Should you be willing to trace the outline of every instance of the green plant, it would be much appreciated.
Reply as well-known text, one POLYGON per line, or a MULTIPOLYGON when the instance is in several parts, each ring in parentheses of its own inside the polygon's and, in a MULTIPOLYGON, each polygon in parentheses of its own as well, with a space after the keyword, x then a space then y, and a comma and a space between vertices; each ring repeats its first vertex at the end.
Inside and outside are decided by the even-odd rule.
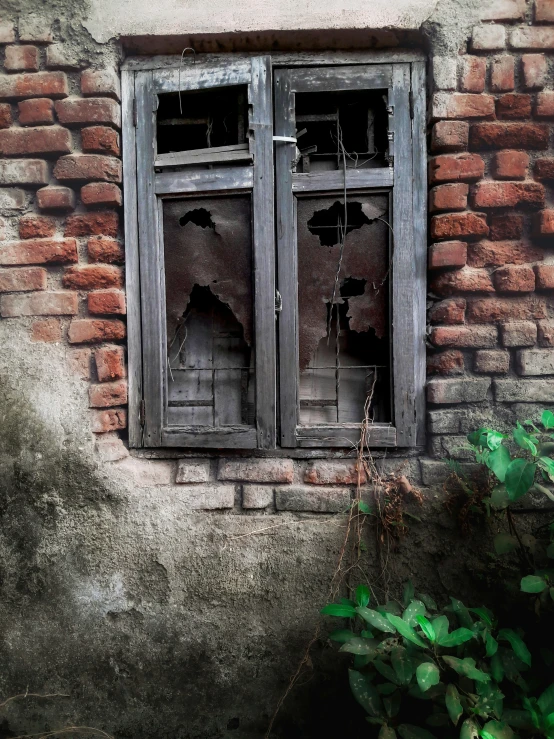
POLYGON ((350 687, 355 698, 367 713, 367 722, 379 727, 377 739, 436 739, 435 731, 444 739, 513 739, 517 736, 554 738, 554 684, 541 691, 535 677, 525 675, 532 663, 532 657, 520 634, 512 629, 500 629, 491 611, 486 608, 467 608, 458 600, 451 598, 451 605, 441 610, 429 596, 415 593, 410 582, 405 589, 402 603, 393 601, 370 608, 370 592, 366 585, 358 586, 354 600, 345 599, 322 608, 322 614, 350 619, 350 628, 333 631, 328 638, 341 644, 340 651, 353 654, 353 664, 349 672, 350 687))
MULTIPOLYGON (((512 504, 531 492, 547 497, 550 501, 554 501, 554 490, 550 486, 554 481, 554 460, 550 455, 554 454, 554 412, 545 409, 541 417, 541 428, 529 420, 517 423, 511 434, 504 434, 494 429, 480 428, 466 436, 476 461, 484 465, 491 473, 495 482, 490 494, 484 501, 488 511, 505 512, 508 520, 509 532, 497 534, 494 539, 494 546, 497 554, 505 554, 515 551, 519 553, 523 567, 527 572, 535 571, 522 577, 520 587, 523 592, 536 594, 544 607, 550 598, 554 602, 554 568, 546 567, 536 569, 534 560, 538 542, 537 537, 528 534, 524 536, 519 536, 512 514, 512 504)), ((542 543, 546 558, 554 559, 554 521, 540 528, 549 535, 542 543)), ((468 488, 468 495, 472 492, 472 488, 462 481, 468 488)))

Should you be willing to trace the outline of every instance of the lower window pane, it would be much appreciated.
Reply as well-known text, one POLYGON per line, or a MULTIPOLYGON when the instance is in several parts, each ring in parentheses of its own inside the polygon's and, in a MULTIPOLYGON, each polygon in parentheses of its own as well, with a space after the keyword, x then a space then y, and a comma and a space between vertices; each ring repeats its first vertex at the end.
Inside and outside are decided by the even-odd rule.
POLYGON ((252 273, 251 205, 249 195, 168 199, 163 202, 163 215, 167 326, 167 425, 172 426, 195 426, 212 427, 236 425, 255 425, 254 392, 254 365, 252 273))
POLYGON ((366 403, 370 419, 380 422, 391 422, 391 398, 389 324, 389 231, 388 194, 348 194, 346 207, 341 197, 317 197, 297 198, 299 339, 300 385, 300 424, 358 423, 363 421, 366 403))

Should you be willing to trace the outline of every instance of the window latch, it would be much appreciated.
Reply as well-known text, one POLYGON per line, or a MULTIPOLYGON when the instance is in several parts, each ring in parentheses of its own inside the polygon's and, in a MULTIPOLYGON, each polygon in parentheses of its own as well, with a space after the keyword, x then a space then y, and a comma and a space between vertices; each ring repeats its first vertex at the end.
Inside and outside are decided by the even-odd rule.
POLYGON ((279 291, 275 289, 275 310, 276 314, 282 312, 282 297, 279 291))

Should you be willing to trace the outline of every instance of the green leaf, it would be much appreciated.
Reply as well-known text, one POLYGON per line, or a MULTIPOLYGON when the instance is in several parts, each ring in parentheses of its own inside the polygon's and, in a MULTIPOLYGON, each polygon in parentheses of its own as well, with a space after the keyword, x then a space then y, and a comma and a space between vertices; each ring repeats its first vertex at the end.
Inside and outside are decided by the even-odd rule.
POLYGON ((488 630, 484 633, 484 639, 486 650, 486 656, 491 657, 495 655, 498 649, 498 643, 488 630))
POLYGON ((493 678, 497 683, 501 683, 504 678, 505 672, 503 662, 499 655, 498 651, 491 657, 491 673, 493 678))
POLYGON ((513 437, 516 442, 521 448, 531 452, 535 457, 537 454, 536 438, 535 440, 523 427, 518 421, 516 429, 515 428, 513 432, 513 437))
POLYGON ((501 629, 498 634, 498 640, 504 640, 510 643, 515 654, 520 660, 529 666, 531 666, 531 654, 521 638, 516 632, 511 629, 501 629))
POLYGON ((506 508, 511 502, 506 489, 505 485, 498 485, 494 487, 491 493, 491 506, 496 510, 502 510, 506 508))
MULTIPOLYGON (((488 733, 492 739, 513 739, 514 734, 510 726, 503 722, 492 720, 485 724, 483 731, 488 733)), ((482 732, 481 736, 483 736, 482 732)))
POLYGON ((363 655, 374 656, 376 653, 378 642, 375 640, 370 640, 359 637, 355 637, 344 643, 340 650, 342 652, 346 652, 358 655, 363 655))
POLYGON ((356 614, 356 609, 352 606, 348 605, 336 604, 329 604, 322 609, 321 609, 320 613, 324 615, 328 615, 333 616, 340 617, 353 618, 356 614))
POLYGON ((370 515, 372 514, 372 510, 369 506, 368 504, 363 501, 359 500, 361 501, 358 501, 358 508, 361 513, 366 515, 370 515))
POLYGON ((389 695, 398 690, 398 685, 393 683, 388 682, 386 683, 379 684, 376 686, 380 695, 389 695))
POLYGON ((403 685, 409 684, 414 674, 414 666, 411 658, 407 650, 403 646, 398 646, 391 650, 391 663, 399 682, 403 685))
POLYGON ((408 724, 401 724, 398 728, 398 732, 403 739, 437 739, 434 735, 427 731, 416 726, 408 724))
POLYGON ((541 422, 547 431, 548 430, 554 428, 554 413, 546 409, 542 414, 541 418, 541 422))
POLYGON ((554 542, 551 542, 547 548, 546 553, 548 558, 554 558, 554 542))
POLYGON ((494 430, 489 430, 486 434, 486 444, 491 451, 496 451, 501 445, 503 439, 507 438, 506 435, 494 430))
POLYGON ((494 615, 488 608, 484 607, 478 607, 476 608, 470 608, 469 611, 479 616, 480 620, 484 622, 487 626, 492 627, 494 615))
POLYGON ((475 722, 471 719, 467 719, 462 725, 460 733, 460 739, 479 739, 479 729, 475 722))
POLYGON ((378 672, 390 682, 397 683, 399 682, 396 674, 393 668, 389 665, 379 659, 375 659, 373 663, 378 672))
POLYGON ((416 676, 418 684, 423 693, 427 691, 427 690, 440 682, 440 673, 438 667, 432 662, 424 662, 419 664, 416 670, 416 676))
POLYGON ((415 626, 417 623, 416 619, 418 615, 424 616, 426 610, 425 606, 421 601, 417 600, 413 600, 410 604, 405 610, 402 616, 402 619, 411 626, 415 626))
POLYGON ((532 485, 534 480, 537 465, 520 458, 516 458, 510 464, 506 472, 505 481, 506 489, 511 501, 515 501, 527 493, 532 485))
POLYGON ((450 625, 447 616, 442 615, 432 620, 431 624, 434 630, 437 641, 448 633, 450 625))
POLYGON ((501 483, 505 482, 506 472, 511 462, 511 457, 508 449, 501 444, 493 451, 490 454, 487 461, 487 465, 495 475, 501 483))
POLYGON ((412 627, 401 618, 392 614, 388 613, 387 618, 396 629, 404 638, 420 647, 425 648, 425 644, 421 638, 416 633, 412 627))
POLYGON ((479 733, 479 737, 480 735, 481 739, 495 739, 495 737, 491 734, 485 730, 480 730, 479 733))
POLYGON ((518 548, 519 544, 517 538, 513 536, 506 533, 500 533, 495 535, 493 540, 496 553, 500 555, 510 553, 518 548))
POLYGON ((548 586, 546 582, 542 577, 533 575, 529 575, 521 579, 520 588, 522 592, 531 593, 539 593, 546 589, 548 586))
POLYGON ((483 428, 480 428, 470 433, 466 437, 470 444, 474 446, 484 446, 486 443, 486 435, 487 429, 483 428))
POLYGON ((432 625, 428 619, 425 616, 419 615, 416 618, 417 622, 427 639, 433 643, 436 641, 436 635, 432 625))
POLYGON ((401 703, 401 694, 399 690, 387 696, 383 697, 383 704, 384 704, 386 713, 389 718, 393 718, 399 714, 401 703))
POLYGON ((354 610, 362 619, 378 630, 388 633, 395 633, 395 629, 390 624, 386 617, 374 610, 359 606, 354 610))
POLYGON ((433 598, 426 594, 422 593, 417 593, 418 597, 425 605, 428 610, 437 610, 437 605, 433 598))
POLYGON ((438 642, 439 645, 445 647, 454 647, 466 642, 474 637, 474 632, 468 629, 462 627, 442 637, 438 642))
POLYGON ((481 682, 487 682, 490 680, 490 676, 482 671, 475 667, 475 660, 471 658, 460 659, 455 657, 447 656, 443 656, 443 660, 447 664, 459 674, 474 680, 481 682))
POLYGON ((544 691, 538 699, 538 705, 543 715, 551 714, 554 710, 554 682, 544 691))
POLYGON ((397 735, 393 728, 386 726, 382 726, 377 739, 397 739, 397 735))
POLYGON ((383 710, 381 700, 376 689, 366 676, 359 672, 354 670, 349 670, 349 682, 351 690, 355 698, 362 707, 372 716, 383 716, 383 710))
POLYGON ((448 713, 454 725, 456 726, 463 712, 463 708, 460 699, 458 691, 454 684, 448 684, 445 697, 445 702, 448 713))
POLYGON ((369 603, 370 597, 370 593, 369 589, 367 585, 359 585, 356 590, 356 604, 361 607, 365 607, 369 603))
POLYGON ((507 723, 511 726, 518 728, 522 728, 530 730, 534 729, 531 717, 528 711, 515 710, 509 709, 504 711, 502 717, 505 723, 507 723))
POLYGON ((334 631, 330 633, 328 638, 333 641, 340 643, 345 643, 349 641, 356 636, 355 633, 349 630, 341 629, 334 631))
POLYGON ((411 580, 408 580, 404 587, 403 596, 403 603, 404 607, 408 606, 414 597, 415 591, 414 586, 411 580))

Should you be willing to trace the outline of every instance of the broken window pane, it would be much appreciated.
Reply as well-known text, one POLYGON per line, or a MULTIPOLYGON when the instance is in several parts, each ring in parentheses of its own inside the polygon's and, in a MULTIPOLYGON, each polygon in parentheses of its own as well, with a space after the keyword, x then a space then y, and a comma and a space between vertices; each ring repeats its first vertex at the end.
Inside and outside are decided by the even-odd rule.
POLYGON ((245 144, 247 125, 247 106, 246 87, 238 86, 205 90, 181 92, 180 99, 178 93, 160 94, 157 115, 157 154, 245 144))
POLYGON ((250 196, 228 196, 167 199, 163 204, 167 331, 168 394, 167 403, 167 417, 169 425, 190 426, 254 425, 254 371, 251 218, 250 196))
POLYGON ((355 92, 296 93, 296 122, 299 156, 295 171, 305 173, 341 169, 345 158, 347 168, 385 167, 388 148, 387 90, 370 90, 355 92))
POLYGON ((363 195, 353 194, 347 197, 346 209, 343 199, 335 197, 305 197, 297 200, 300 396, 300 421, 301 425, 324 423, 358 423, 363 420, 365 400, 371 397, 370 416, 374 421, 387 422, 391 421, 390 398, 390 356, 388 322, 388 279, 389 255, 388 194, 363 195))

